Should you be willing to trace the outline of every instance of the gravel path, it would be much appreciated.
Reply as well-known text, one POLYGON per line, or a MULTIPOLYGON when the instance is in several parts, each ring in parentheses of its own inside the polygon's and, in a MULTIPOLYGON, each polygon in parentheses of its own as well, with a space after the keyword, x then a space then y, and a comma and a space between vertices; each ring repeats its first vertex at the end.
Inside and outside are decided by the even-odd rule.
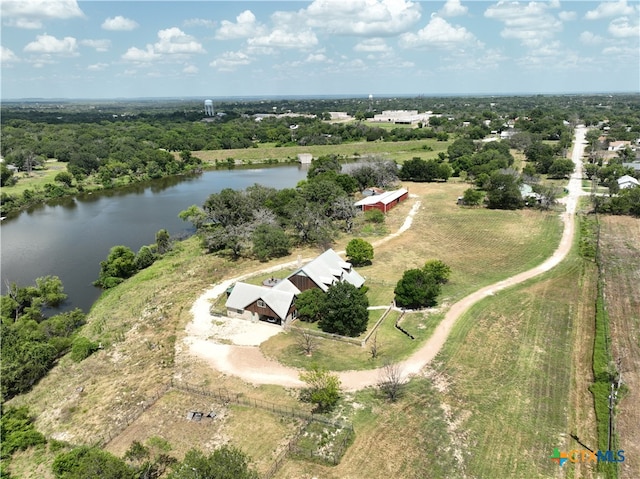
MULTIPOLYGON (((265 340, 281 331, 280 326, 263 323, 255 323, 235 318, 213 317, 210 313, 211 300, 223 294, 230 285, 257 273, 251 273, 218 284, 208 290, 196 300, 191 309, 193 320, 187 325, 184 343, 191 354, 205 360, 215 369, 255 384, 273 384, 289 387, 298 387, 304 385, 298 378, 299 371, 264 357, 257 346, 265 340)), ((445 317, 422 347, 400 365, 403 375, 409 376, 418 374, 441 350, 457 319, 476 302, 501 290, 539 275, 558 265, 566 256, 572 245, 575 228, 575 214, 578 198, 585 194, 582 189, 582 158, 584 151, 586 127, 580 126, 575 129, 575 139, 572 159, 577 167, 569 182, 568 195, 561 200, 567 208, 561 216, 564 223, 563 233, 559 246, 550 258, 537 267, 476 291, 452 305, 445 317)), ((345 390, 356 390, 375 385, 380 379, 380 369, 348 371, 337 373, 345 390)), ((392 240, 411 227, 412 221, 420 206, 420 201, 416 201, 402 227, 396 232, 375 243, 374 246, 392 240)), ((295 266, 298 260, 264 270, 265 273, 295 266)))

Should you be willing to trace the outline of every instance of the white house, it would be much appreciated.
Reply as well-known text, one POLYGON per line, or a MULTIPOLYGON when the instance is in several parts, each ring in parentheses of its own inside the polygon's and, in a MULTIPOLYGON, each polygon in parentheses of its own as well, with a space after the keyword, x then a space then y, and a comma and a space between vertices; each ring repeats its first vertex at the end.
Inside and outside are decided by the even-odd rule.
POLYGON ((625 175, 623 176, 617 180, 619 188, 619 189, 623 189, 636 187, 640 186, 640 181, 639 181, 635 178, 629 175, 625 175))

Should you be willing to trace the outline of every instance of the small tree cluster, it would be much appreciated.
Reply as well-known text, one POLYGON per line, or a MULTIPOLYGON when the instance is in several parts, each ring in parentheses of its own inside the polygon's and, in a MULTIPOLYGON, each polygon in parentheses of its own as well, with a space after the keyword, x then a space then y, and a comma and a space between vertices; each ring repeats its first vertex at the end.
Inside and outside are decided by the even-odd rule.
POLYGON ((394 290, 396 304, 401 307, 411 308, 416 309, 426 307, 431 307, 437 305, 437 298, 441 292, 441 285, 447 282, 451 273, 450 269, 446 264, 439 260, 432 260, 427 262, 423 268, 417 269, 411 269, 404 272, 403 276, 398 282, 394 290))
POLYGON ((327 412, 334 408, 340 397, 340 381, 338 377, 324 369, 316 366, 308 371, 300 373, 300 380, 306 383, 307 387, 301 392, 301 400, 315 404, 317 412, 327 412))
POLYGON ((346 254, 350 262, 355 266, 359 266, 371 264, 374 254, 373 246, 368 242, 360 238, 353 238, 347 245, 346 250, 346 254))

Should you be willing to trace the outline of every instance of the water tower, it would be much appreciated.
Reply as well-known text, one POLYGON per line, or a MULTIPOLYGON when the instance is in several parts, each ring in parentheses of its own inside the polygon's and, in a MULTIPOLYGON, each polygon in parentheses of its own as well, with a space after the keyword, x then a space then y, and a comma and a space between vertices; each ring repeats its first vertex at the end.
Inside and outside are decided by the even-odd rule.
POLYGON ((214 111, 213 104, 212 100, 208 99, 204 101, 205 116, 214 116, 214 111))

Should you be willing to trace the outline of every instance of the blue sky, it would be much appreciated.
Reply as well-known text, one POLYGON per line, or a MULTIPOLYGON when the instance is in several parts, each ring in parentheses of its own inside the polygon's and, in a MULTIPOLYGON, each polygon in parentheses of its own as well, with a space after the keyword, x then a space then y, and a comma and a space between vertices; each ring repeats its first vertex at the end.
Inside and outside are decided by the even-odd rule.
POLYGON ((311 2, 285 1, 87 1, 65 0, 2 0, 1 5, 1 99, 32 98, 96 98, 327 95, 414 95, 616 92, 640 91, 640 3, 636 0, 596 1, 507 1, 315 0, 311 2))

